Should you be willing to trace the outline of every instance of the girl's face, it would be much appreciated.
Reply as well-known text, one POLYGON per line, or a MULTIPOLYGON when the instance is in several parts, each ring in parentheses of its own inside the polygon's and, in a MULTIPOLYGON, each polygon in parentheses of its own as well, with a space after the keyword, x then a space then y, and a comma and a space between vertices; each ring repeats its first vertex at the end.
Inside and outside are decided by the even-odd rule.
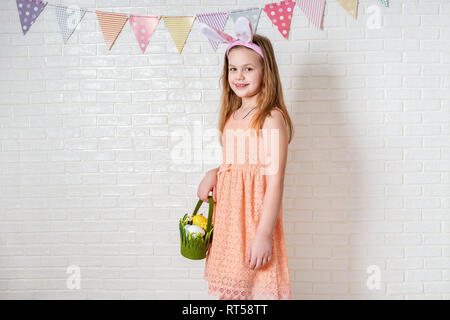
POLYGON ((235 47, 230 50, 228 58, 228 78, 229 84, 234 93, 241 98, 253 96, 259 92, 262 83, 263 69, 259 54, 253 50, 245 47, 235 47), (240 83, 246 86, 239 86, 240 83))

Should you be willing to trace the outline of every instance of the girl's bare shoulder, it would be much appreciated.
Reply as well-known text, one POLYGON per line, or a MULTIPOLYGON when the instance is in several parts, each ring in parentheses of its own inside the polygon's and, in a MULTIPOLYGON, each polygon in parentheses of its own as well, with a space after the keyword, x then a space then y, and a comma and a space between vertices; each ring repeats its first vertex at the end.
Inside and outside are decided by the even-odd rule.
POLYGON ((271 111, 269 116, 265 119, 264 125, 268 128, 279 128, 286 127, 286 122, 284 114, 279 107, 274 107, 271 111))

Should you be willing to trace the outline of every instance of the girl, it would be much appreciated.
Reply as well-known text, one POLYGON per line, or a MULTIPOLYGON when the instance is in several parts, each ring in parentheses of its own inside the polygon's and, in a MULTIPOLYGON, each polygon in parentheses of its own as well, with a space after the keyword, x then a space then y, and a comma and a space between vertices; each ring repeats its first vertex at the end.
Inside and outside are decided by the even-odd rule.
POLYGON ((198 187, 198 197, 207 203, 210 190, 215 201, 213 220, 214 234, 211 246, 206 257, 204 277, 208 284, 208 294, 219 295, 219 299, 292 299, 282 220, 282 201, 285 170, 288 148, 293 136, 293 127, 284 103, 281 83, 273 49, 269 39, 257 34, 253 35, 250 20, 241 16, 234 25, 239 41, 213 28, 203 25, 202 32, 209 37, 229 44, 224 60, 223 74, 221 78, 223 89, 219 122, 220 140, 223 152, 223 163, 218 167, 207 172, 198 187), (254 135, 256 130, 256 149, 251 149, 251 141, 255 142, 254 135), (234 136, 242 139, 241 143, 234 144, 234 136), (271 147, 266 147, 268 139, 271 147), (271 168, 267 169, 267 162, 271 168))

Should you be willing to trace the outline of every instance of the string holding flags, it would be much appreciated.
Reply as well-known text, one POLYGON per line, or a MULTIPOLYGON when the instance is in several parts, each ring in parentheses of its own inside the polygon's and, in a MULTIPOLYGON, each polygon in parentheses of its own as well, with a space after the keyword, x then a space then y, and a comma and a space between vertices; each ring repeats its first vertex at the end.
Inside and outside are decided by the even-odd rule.
MULTIPOLYGON (((17 7, 23 35, 27 33, 36 20, 47 6, 55 6, 55 15, 64 43, 67 44, 71 36, 79 26, 86 12, 95 13, 107 47, 109 51, 128 20, 143 54, 145 52, 161 18, 163 18, 165 24, 179 53, 181 54, 196 18, 201 22, 220 31, 224 30, 229 16, 235 24, 240 17, 246 17, 250 22, 253 32, 256 33, 260 17, 261 10, 263 10, 272 23, 279 31, 282 37, 288 39, 293 14, 294 6, 298 6, 316 28, 321 29, 325 4, 325 0, 284 0, 267 4, 262 8, 251 8, 211 13, 200 13, 195 15, 179 16, 144 15, 126 14, 102 11, 98 10, 92 11, 73 5, 68 7, 59 5, 49 4, 43 0, 16 0, 17 7)), ((350 15, 356 19, 358 6, 358 0, 336 0, 350 15)), ((215 53, 220 43, 214 39, 208 39, 215 53)), ((389 7, 389 0, 377 0, 382 5, 389 7)))

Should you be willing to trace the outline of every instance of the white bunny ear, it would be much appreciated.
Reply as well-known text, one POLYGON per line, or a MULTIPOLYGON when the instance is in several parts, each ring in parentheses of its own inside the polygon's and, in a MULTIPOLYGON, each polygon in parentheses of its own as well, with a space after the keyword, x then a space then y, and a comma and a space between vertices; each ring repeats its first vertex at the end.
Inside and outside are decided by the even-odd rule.
POLYGON ((243 16, 240 16, 236 21, 234 27, 236 35, 236 37, 245 42, 252 42, 253 38, 253 31, 252 26, 250 21, 247 17, 243 16))
POLYGON ((234 41, 234 38, 229 35, 218 30, 204 23, 200 23, 200 29, 201 31, 208 39, 218 41, 221 43, 225 43, 229 42, 234 41))

